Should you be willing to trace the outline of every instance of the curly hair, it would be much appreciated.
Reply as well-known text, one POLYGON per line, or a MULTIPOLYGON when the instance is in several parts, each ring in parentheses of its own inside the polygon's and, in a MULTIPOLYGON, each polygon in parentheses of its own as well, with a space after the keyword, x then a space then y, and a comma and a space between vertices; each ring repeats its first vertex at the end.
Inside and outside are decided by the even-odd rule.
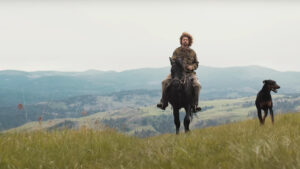
POLYGON ((182 41, 183 37, 187 37, 189 40, 189 45, 187 46, 191 46, 193 42, 193 37, 188 33, 187 32, 183 32, 181 36, 180 37, 180 43, 182 46, 182 41))

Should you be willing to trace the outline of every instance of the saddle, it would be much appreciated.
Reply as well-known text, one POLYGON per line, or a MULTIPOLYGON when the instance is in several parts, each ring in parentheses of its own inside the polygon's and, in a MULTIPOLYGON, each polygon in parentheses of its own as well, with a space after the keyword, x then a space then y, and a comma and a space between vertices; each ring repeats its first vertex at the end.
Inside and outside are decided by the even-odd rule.
POLYGON ((180 84, 185 85, 187 81, 191 81, 191 83, 193 83, 193 79, 194 80, 191 74, 184 74, 183 78, 179 79, 175 78, 175 79, 172 78, 170 82, 167 86, 167 88, 170 86, 171 82, 175 80, 179 80, 180 82, 180 84))

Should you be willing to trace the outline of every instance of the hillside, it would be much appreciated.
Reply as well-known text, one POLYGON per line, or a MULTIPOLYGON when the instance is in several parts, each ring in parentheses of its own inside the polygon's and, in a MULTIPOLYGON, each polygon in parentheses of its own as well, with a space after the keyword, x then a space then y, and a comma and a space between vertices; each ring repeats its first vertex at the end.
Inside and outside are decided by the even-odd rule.
MULTIPOLYGON (((19 127, 8 130, 9 131, 30 131, 43 129, 44 130, 49 130, 65 128, 74 129, 78 129, 82 127, 86 127, 94 129, 100 129, 104 126, 116 129, 121 132, 140 137, 147 137, 167 133, 174 133, 175 129, 173 119, 172 111, 170 107, 165 111, 160 110, 154 105, 149 105, 147 106, 135 106, 123 107, 120 109, 111 109, 107 111, 99 112, 91 114, 88 114, 84 116, 78 113, 79 118, 44 119, 40 124, 37 119, 32 122, 27 123, 19 127)), ((228 123, 257 117, 256 109, 254 105, 255 97, 243 97, 245 98, 231 99, 225 99, 201 101, 200 106, 204 109, 195 115, 194 116, 191 125, 192 129, 219 125, 228 123)), ((275 115, 285 113, 287 112, 300 111, 300 96, 295 97, 280 95, 273 95, 274 103, 274 109, 275 115)), ((128 103, 133 103, 133 99, 127 95, 125 98, 127 105, 131 105, 128 103)), ((180 115, 182 123, 185 113, 182 108, 180 115)), ((111 101, 111 105, 119 105, 110 99, 106 101, 111 101)), ((142 103, 142 97, 133 96, 139 98, 142 103)))
POLYGON ((151 169, 155 168, 170 169, 197 169, 201 168, 210 169, 220 168, 243 169, 271 169, 294 168, 300 168, 300 113, 293 114, 277 115, 275 118, 275 123, 273 126, 268 118, 265 126, 260 126, 257 119, 233 123, 220 126, 194 130, 187 134, 182 133, 177 136, 173 134, 166 134, 142 139, 125 135, 117 132, 111 129, 106 129, 102 131, 97 131, 85 129, 77 130, 67 130, 47 132, 40 131, 20 133, 8 133, 0 135, 0 168, 28 168, 33 169, 56 168, 74 168, 95 169, 99 168, 114 169, 132 168, 141 169, 151 169))
POLYGON ((66 118, 77 118, 85 116, 81 113, 86 111, 88 115, 100 112, 105 112, 115 110, 124 111, 121 109, 133 108, 137 108, 143 106, 147 106, 154 105, 159 99, 160 95, 160 91, 138 90, 132 91, 124 91, 102 95, 92 95, 76 96, 61 100, 51 100, 47 102, 41 102, 34 104, 24 104, 24 109, 18 109, 17 105, 0 107, 0 131, 19 126, 31 121, 36 121, 40 116, 44 120, 48 120, 66 118))
MULTIPOLYGON (((105 113, 115 116, 104 121, 104 124, 118 129, 122 129, 119 122, 128 122, 123 131, 131 133, 139 130, 136 135, 145 135, 144 130, 149 135, 154 135, 174 131, 170 126, 164 126, 173 118, 168 114, 163 114, 158 112, 154 105, 158 102, 161 96, 161 82, 169 72, 169 67, 163 68, 148 68, 124 71, 120 72, 91 70, 83 72, 69 72, 43 71, 29 72, 10 70, 0 71, 0 131, 17 127, 29 122, 33 122, 40 118, 44 121, 50 121, 56 119, 60 119, 79 118, 87 115, 91 115, 97 113, 105 113), (160 116, 146 116, 149 118, 144 120, 143 116, 150 111, 160 116), (127 116, 125 117, 117 115, 129 111, 132 117, 127 116), (18 108, 19 103, 23 105, 23 109, 18 108), (117 126, 112 124, 117 122, 117 126)), ((277 100, 278 106, 274 111, 282 113, 300 110, 298 105, 300 96, 300 72, 281 72, 274 70, 257 66, 218 68, 199 66, 197 71, 197 75, 203 87, 200 96, 200 103, 204 110, 211 109, 210 111, 203 111, 198 115, 205 115, 205 118, 200 118, 202 122, 196 120, 195 127, 204 127, 214 125, 223 124, 232 121, 243 119, 248 116, 252 116, 254 111, 253 106, 254 97, 261 88, 263 79, 275 79, 281 87, 278 94, 286 96, 282 99, 277 100), (214 100, 218 101, 244 98, 251 97, 253 98, 242 104, 229 101, 228 105, 219 106, 215 106, 214 100), (227 112, 235 112, 234 115, 227 112)))
MULTIPOLYGON (((40 102, 48 102, 54 100, 60 100, 75 96, 90 95, 101 95, 115 92, 141 89, 150 90, 161 90, 161 82, 167 75, 170 71, 170 67, 162 68, 148 68, 129 70, 120 72, 91 70, 82 72, 71 72, 41 71, 29 72, 10 70, 0 71, 0 107, 7 106, 14 106, 19 103, 34 104, 40 102)), ((255 95, 262 86, 262 81, 266 79, 275 79, 281 87, 280 93, 300 93, 300 72, 281 72, 263 67, 255 66, 237 67, 219 68, 200 66, 197 70, 197 75, 203 87, 202 94, 202 98, 207 99, 234 98, 250 96, 255 95)))

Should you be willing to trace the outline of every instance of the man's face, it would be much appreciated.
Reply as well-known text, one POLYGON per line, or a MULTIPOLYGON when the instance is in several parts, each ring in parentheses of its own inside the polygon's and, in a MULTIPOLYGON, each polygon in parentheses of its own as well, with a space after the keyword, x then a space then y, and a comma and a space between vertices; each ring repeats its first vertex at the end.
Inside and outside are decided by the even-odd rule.
POLYGON ((188 37, 183 37, 182 40, 182 45, 186 47, 189 45, 189 41, 188 37))

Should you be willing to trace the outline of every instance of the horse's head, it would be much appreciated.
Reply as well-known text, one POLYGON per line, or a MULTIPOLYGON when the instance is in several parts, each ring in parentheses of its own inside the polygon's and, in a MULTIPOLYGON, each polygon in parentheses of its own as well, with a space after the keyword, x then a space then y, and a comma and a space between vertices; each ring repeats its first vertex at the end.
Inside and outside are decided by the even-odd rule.
POLYGON ((176 88, 176 90, 181 90, 183 86, 182 84, 184 83, 184 78, 183 80, 184 74, 183 63, 182 59, 178 58, 174 60, 171 58, 170 57, 171 69, 172 85, 172 86, 176 88))
POLYGON ((171 75, 173 80, 175 78, 182 79, 184 71, 183 64, 183 60, 180 58, 176 58, 174 61, 171 57, 170 59, 171 67, 171 75))

